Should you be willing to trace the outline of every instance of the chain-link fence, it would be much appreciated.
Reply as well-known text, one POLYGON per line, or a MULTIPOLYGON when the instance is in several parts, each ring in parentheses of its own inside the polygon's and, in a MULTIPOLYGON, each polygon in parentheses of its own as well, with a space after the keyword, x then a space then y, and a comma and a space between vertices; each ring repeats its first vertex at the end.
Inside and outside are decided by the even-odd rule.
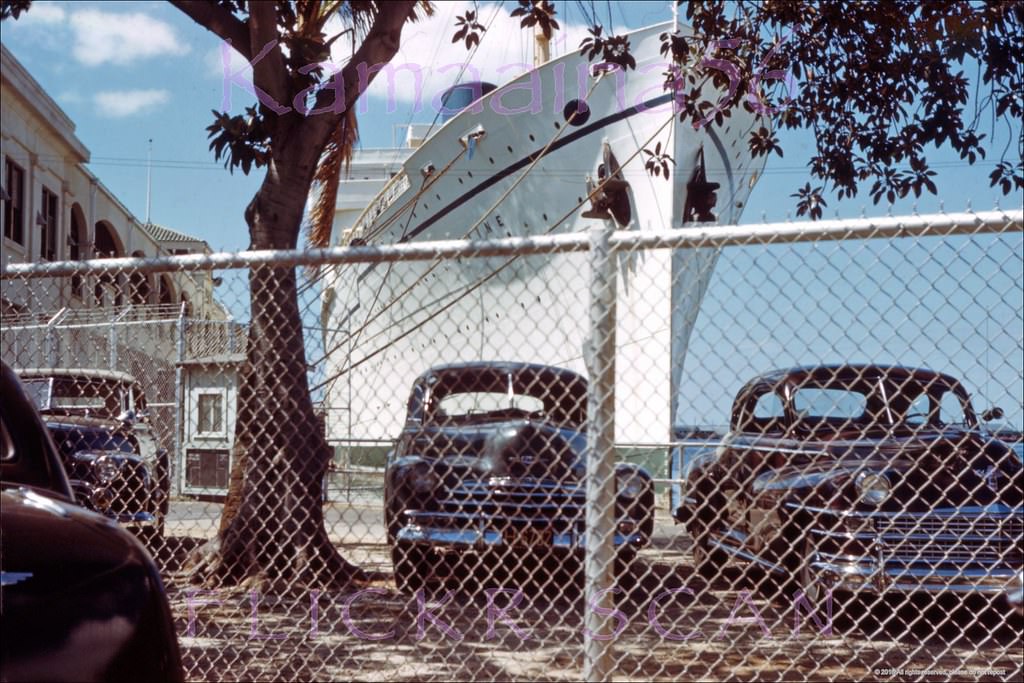
POLYGON ((168 452, 170 477, 142 476, 112 493, 133 502, 115 505, 70 445, 65 449, 85 503, 116 517, 127 508, 152 514, 122 520, 144 534, 163 570, 189 679, 476 679, 788 679, 1010 680, 1023 675, 1021 594, 1024 563, 1024 252, 1021 211, 746 226, 703 226, 656 233, 613 231, 507 240, 350 247, 308 252, 201 256, 7 267, 2 280, 4 300, 24 307, 3 321, 3 359, 15 368, 53 371, 45 414, 53 429, 111 430, 84 377, 115 368, 133 376, 172 416, 152 411, 144 422, 168 452), (106 310, 30 311, 61 278, 215 269, 224 275, 219 297, 238 322, 187 319, 178 309, 159 319, 106 310))

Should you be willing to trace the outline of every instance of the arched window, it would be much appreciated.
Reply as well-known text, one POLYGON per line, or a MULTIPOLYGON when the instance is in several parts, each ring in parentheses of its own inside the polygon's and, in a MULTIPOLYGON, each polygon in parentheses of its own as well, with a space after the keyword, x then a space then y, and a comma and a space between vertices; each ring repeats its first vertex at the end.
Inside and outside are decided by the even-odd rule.
MULTIPOLYGON (((111 225, 106 221, 98 221, 95 226, 95 249, 97 259, 114 258, 124 255, 117 236, 111 225)), ((111 273, 104 273, 98 277, 95 289, 96 304, 100 306, 111 305, 120 306, 124 304, 121 278, 111 273)))
MULTIPOLYGON (((132 272, 129 276, 129 300, 134 305, 144 305, 149 303, 151 289, 148 275, 138 272, 132 272)), ((143 257, 146 255, 141 251, 136 251, 132 253, 132 257, 143 257)))
MULTIPOLYGON (((69 259, 75 261, 84 260, 87 256, 88 236, 84 214, 80 204, 74 203, 71 210, 71 224, 68 236, 69 259)), ((76 273, 71 276, 71 292, 74 297, 84 298, 84 277, 80 274, 76 273)))
POLYGON ((174 304, 174 295, 173 286, 168 275, 164 274, 165 275, 160 275, 157 281, 158 285, 158 303, 164 305, 169 305, 174 304))

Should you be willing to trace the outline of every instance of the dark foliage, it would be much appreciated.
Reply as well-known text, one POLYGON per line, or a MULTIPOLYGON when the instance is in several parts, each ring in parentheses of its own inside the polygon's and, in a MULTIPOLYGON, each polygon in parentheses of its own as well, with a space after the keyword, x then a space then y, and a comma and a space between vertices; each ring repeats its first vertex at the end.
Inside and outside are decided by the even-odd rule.
POLYGON ((450 42, 455 43, 464 40, 467 50, 473 46, 479 44, 481 35, 486 32, 486 28, 477 21, 477 11, 467 11, 465 15, 460 15, 456 17, 456 25, 458 29, 450 42))
POLYGON ((16 19, 31 6, 31 0, 0 0, 0 21, 10 18, 16 19))
POLYGON ((611 64, 615 64, 627 70, 636 68, 636 62, 630 51, 630 42, 625 36, 614 35, 605 37, 601 26, 595 26, 589 29, 590 35, 581 42, 580 49, 580 55, 586 55, 589 60, 594 60, 596 56, 600 55, 600 61, 611 64))
POLYGON ((519 0, 519 6, 512 11, 511 17, 522 17, 520 24, 521 28, 531 28, 539 25, 545 38, 550 39, 554 31, 560 28, 559 24, 555 18, 556 11, 552 3, 548 0, 519 0))
MULTIPOLYGON (((792 196, 799 198, 798 213, 820 218, 826 186, 842 198, 856 196, 862 182, 871 181, 870 194, 874 202, 937 191, 926 155, 937 147, 949 145, 970 165, 986 158, 986 134, 980 130, 1003 118, 1018 134, 1024 114, 1024 4, 1021 0, 917 2, 902 0, 851 3, 844 0, 785 2, 695 0, 685 3, 685 19, 693 26, 693 37, 663 33, 661 54, 672 62, 665 74, 665 89, 673 92, 681 120, 689 120, 695 128, 721 125, 739 105, 763 115, 765 125, 750 134, 749 148, 756 154, 784 153, 773 131, 783 128, 812 130, 817 141, 808 175, 824 184, 812 190, 809 183, 792 196)), ((1005 194, 1024 189, 1024 169, 1019 142, 1015 160, 1006 157, 1010 149, 1003 150, 988 178, 1005 194)), ((588 58, 625 64, 632 59, 621 54, 621 43, 604 36, 600 26, 593 27, 580 49, 588 58)))
POLYGON ((662 152, 662 143, 658 142, 653 152, 646 149, 642 150, 647 157, 645 164, 646 171, 652 176, 659 177, 663 174, 666 179, 670 179, 670 173, 669 164, 674 165, 674 160, 667 152, 662 152))

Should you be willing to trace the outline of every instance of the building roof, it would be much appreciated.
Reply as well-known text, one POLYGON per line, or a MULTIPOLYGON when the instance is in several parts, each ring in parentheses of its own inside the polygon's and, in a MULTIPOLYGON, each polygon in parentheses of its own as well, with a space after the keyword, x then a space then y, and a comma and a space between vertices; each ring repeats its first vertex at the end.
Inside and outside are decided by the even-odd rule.
POLYGON ((8 82, 13 90, 38 116, 38 120, 50 129, 69 147, 80 162, 89 162, 90 152, 75 134, 75 126, 71 119, 45 91, 42 87, 4 45, 0 44, 0 74, 3 80, 8 82))
POLYGON ((103 379, 131 383, 136 381, 135 377, 129 373, 117 370, 101 368, 78 368, 51 367, 47 368, 15 368, 14 370, 21 379, 54 378, 96 379, 103 379))
POLYGON ((182 360, 175 364, 183 367, 192 366, 217 366, 240 365, 246 361, 246 355, 243 353, 236 353, 232 354, 222 354, 182 360))
POLYGON ((143 230, 155 240, 162 243, 171 242, 205 243, 202 239, 179 232, 158 224, 152 223, 142 225, 143 230))

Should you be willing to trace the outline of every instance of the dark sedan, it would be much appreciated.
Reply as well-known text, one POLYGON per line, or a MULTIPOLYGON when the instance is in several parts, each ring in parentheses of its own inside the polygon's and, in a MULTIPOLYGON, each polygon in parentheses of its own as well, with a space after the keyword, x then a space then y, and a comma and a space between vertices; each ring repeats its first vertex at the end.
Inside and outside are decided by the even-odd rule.
MULTIPOLYGON (((409 402, 406 426, 388 458, 386 475, 385 516, 398 587, 412 591, 439 577, 442 557, 493 551, 509 554, 524 567, 540 554, 562 553, 574 567, 583 548, 584 530, 587 383, 583 377, 566 369, 522 363, 482 362, 434 367, 414 382, 409 402)), ((615 543, 620 561, 626 562, 649 540, 653 525, 653 489, 650 476, 640 467, 620 463, 616 468, 615 543)))
POLYGON ((139 442, 132 430, 115 421, 75 416, 47 416, 47 426, 62 456, 77 502, 85 507, 115 519, 145 541, 152 543, 162 538, 166 511, 166 494, 160 486, 151 465, 140 454, 139 442))
POLYGON ((11 369, 0 363, 0 473, 2 508, 0 519, 0 677, 4 680, 59 681, 181 681, 183 674, 172 617, 157 568, 143 546, 111 520, 73 504, 73 493, 54 443, 11 369))
POLYGON ((740 389, 733 407, 730 430, 721 442, 689 453, 683 468, 684 492, 673 516, 688 527, 694 541, 694 559, 698 573, 713 579, 730 558, 767 570, 770 586, 784 586, 820 609, 832 595, 943 592, 1001 594, 1021 571, 1024 528, 1024 477, 1020 460, 1011 447, 981 429, 965 388, 953 377, 927 370, 875 365, 841 365, 798 368, 761 375, 740 389))

